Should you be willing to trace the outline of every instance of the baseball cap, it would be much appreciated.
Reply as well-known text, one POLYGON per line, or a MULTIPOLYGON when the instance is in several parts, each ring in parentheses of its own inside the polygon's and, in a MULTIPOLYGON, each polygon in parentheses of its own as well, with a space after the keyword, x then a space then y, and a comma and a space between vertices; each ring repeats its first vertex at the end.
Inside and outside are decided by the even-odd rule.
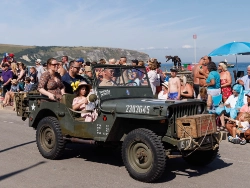
POLYGON ((41 59, 37 59, 36 62, 37 63, 41 63, 41 59))
POLYGON ((84 63, 84 59, 83 58, 79 58, 75 60, 77 61, 75 62, 80 62, 84 63))
POLYGON ((10 55, 8 56, 13 58, 15 56, 13 55, 15 54, 11 53, 7 55, 10 55))

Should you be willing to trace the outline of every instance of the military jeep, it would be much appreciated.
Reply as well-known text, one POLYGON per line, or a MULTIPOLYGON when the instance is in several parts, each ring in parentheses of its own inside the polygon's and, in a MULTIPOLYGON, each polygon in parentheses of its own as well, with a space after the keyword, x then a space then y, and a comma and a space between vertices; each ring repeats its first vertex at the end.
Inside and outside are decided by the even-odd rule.
POLYGON ((215 159, 219 148, 219 144, 222 139, 222 133, 216 131, 215 116, 206 113, 206 103, 192 99, 184 101, 164 100, 155 99, 147 76, 145 67, 139 67, 116 65, 92 65, 93 78, 92 93, 89 97, 89 101, 93 104, 94 108, 87 111, 99 114, 93 122, 87 122, 81 116, 81 112, 72 110, 72 102, 75 96, 72 94, 65 94, 60 101, 52 101, 36 92, 24 93, 20 93, 15 95, 17 115, 29 121, 29 126, 36 130, 36 141, 38 149, 42 156, 48 159, 58 159, 63 153, 65 145, 68 141, 74 142, 103 145, 121 146, 123 163, 131 177, 137 180, 145 182, 152 182, 160 178, 165 169, 166 160, 171 158, 182 157, 187 162, 192 165, 207 165, 215 159))

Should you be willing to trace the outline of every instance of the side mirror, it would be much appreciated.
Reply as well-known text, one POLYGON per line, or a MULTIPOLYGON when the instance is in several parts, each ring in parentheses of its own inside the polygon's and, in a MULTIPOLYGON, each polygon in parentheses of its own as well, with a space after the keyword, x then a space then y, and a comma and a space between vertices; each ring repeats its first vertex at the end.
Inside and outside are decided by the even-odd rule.
POLYGON ((97 95, 96 94, 92 94, 88 96, 88 100, 91 102, 95 102, 97 99, 97 95))

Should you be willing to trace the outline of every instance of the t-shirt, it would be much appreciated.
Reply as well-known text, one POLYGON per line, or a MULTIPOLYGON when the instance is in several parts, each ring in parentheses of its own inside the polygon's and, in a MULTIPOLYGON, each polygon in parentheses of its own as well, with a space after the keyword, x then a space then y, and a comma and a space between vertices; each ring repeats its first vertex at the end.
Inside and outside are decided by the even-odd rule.
MULTIPOLYGON (((2 71, 3 84, 4 83, 6 83, 11 77, 11 80, 13 76, 13 72, 9 70, 5 71, 2 71)), ((8 83, 11 84, 11 82, 8 83)))
POLYGON ((206 78, 206 83, 211 83, 209 82, 213 79, 215 81, 215 85, 206 87, 209 89, 219 89, 220 87, 220 76, 218 72, 216 71, 211 71, 209 74, 207 80, 206 78))
POLYGON ((244 90, 250 90, 250 76, 248 75, 246 75, 244 76, 238 80, 242 80, 244 83, 244 90))
POLYGON ((72 82, 74 82, 79 81, 79 82, 83 81, 88 82, 80 75, 76 75, 75 79, 74 77, 73 79, 69 74, 70 73, 66 73, 66 74, 62 76, 62 81, 65 87, 65 93, 73 94, 74 92, 72 86, 71 87, 72 82))
POLYGON ((37 73, 37 77, 39 81, 40 79, 40 78, 43 72, 44 73, 45 72, 43 66, 40 65, 36 67, 37 73))
POLYGON ((168 93, 164 94, 164 91, 160 91, 158 95, 158 99, 163 99, 167 100, 168 96, 168 93))
MULTIPOLYGON (((229 98, 225 101, 225 105, 231 104, 230 105, 231 108, 235 108, 236 103, 238 99, 238 95, 236 98, 234 95, 233 95, 229 96, 229 98)), ((247 104, 247 98, 245 95, 244 97, 243 101, 244 99, 244 104, 247 104)))

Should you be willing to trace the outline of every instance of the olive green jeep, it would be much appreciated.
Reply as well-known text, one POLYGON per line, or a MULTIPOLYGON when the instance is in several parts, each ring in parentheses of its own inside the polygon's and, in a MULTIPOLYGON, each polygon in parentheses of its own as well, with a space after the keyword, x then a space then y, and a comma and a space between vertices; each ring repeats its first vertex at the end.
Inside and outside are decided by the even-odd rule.
POLYGON ((58 159, 63 153, 65 145, 67 141, 92 144, 99 144, 117 146, 121 146, 122 150, 122 158, 125 166, 131 177, 137 180, 145 182, 151 182, 161 177, 165 169, 166 160, 171 158, 182 157, 187 162, 192 165, 206 165, 213 161, 216 157, 223 134, 216 129, 215 116, 206 113, 206 103, 192 99, 184 101, 164 100, 155 99, 153 95, 145 67, 138 67, 114 65, 92 65, 93 81, 92 90, 88 100, 92 103, 93 108, 87 111, 90 113, 98 113, 97 118, 92 122, 87 122, 81 116, 82 112, 72 110, 72 102, 75 96, 72 94, 64 94, 61 101, 52 101, 36 92, 24 93, 17 93, 15 96, 17 115, 22 117, 23 120, 28 120, 30 126, 36 130, 36 141, 38 149, 42 156, 49 159, 58 159))

